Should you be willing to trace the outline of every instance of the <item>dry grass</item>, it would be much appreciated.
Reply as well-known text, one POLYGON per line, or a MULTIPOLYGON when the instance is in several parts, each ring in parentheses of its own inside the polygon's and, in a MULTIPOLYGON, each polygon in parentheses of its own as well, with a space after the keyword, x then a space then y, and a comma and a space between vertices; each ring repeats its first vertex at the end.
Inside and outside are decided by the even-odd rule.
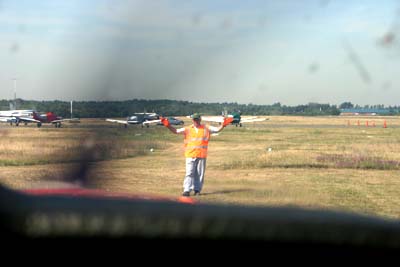
POLYGON ((155 139, 143 138, 140 133, 131 130, 121 131, 126 129, 110 128, 103 124, 103 128, 98 129, 94 128, 73 128, 55 129, 49 128, 39 129, 30 127, 8 128, 0 128, 0 134, 2 138, 0 145, 0 166, 16 166, 46 164, 61 163, 67 163, 80 161, 82 151, 90 149, 93 154, 91 157, 94 161, 133 157, 147 154, 150 148, 159 149, 164 147, 163 143, 155 139))
MULTIPOLYGON (((248 124, 243 127, 228 127, 218 136, 212 137, 210 144, 205 186, 199 202, 250 205, 270 205, 274 206, 291 205, 311 208, 336 209, 400 219, 400 181, 397 176, 400 165, 400 136, 397 130, 400 124, 395 117, 376 118, 320 117, 313 118, 297 117, 271 117, 269 121, 258 124, 248 124), (366 119, 375 122, 376 127, 365 127, 366 119), (377 126, 386 119, 388 129, 377 126), (364 121, 360 127, 356 125, 357 120, 364 121), (350 119, 353 125, 347 125, 350 119)), ((180 195, 184 174, 184 165, 182 136, 175 136, 163 127, 155 126, 148 129, 139 127, 124 128, 107 124, 99 120, 92 120, 76 125, 67 125, 62 129, 28 127, 12 128, 4 126, 0 127, 0 171, 0 181, 13 188, 19 189, 45 185, 44 180, 60 181, 79 159, 82 152, 87 150, 92 152, 89 177, 92 186, 111 191, 158 194, 174 197, 180 195)))

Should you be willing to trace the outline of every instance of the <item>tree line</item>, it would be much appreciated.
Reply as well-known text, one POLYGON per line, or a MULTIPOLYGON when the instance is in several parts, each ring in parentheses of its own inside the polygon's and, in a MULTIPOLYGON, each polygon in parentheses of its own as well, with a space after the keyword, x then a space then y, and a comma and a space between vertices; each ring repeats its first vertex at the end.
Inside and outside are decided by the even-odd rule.
MULTIPOLYGON (((186 101, 168 100, 155 100, 134 99, 123 101, 73 101, 73 117, 84 118, 126 117, 134 113, 141 112, 155 112, 164 116, 177 116, 188 115, 197 112, 206 115, 219 115, 225 112, 241 112, 242 115, 294 115, 309 116, 340 115, 340 109, 349 108, 370 108, 383 109, 387 111, 386 115, 398 115, 400 112, 400 106, 369 105, 363 106, 355 105, 350 102, 345 102, 338 106, 336 105, 314 103, 310 103, 303 105, 292 106, 282 105, 280 102, 269 105, 242 104, 234 103, 199 103, 186 101)), ((57 100, 49 101, 41 101, 17 99, 16 102, 17 109, 32 109, 41 112, 46 112, 50 111, 60 116, 67 118, 71 116, 70 109, 70 102, 57 100)), ((4 100, 0 100, 0 110, 7 110, 14 101, 4 100)))

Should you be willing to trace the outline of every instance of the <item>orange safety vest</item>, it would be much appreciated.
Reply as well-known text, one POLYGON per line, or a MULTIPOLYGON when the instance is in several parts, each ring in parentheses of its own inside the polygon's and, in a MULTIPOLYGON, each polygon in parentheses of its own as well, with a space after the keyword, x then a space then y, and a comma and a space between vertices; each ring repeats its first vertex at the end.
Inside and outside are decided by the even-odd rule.
POLYGON ((206 158, 207 156, 207 152, 208 144, 210 137, 210 132, 208 128, 206 126, 202 125, 201 126, 197 128, 197 133, 196 131, 196 127, 193 125, 190 126, 185 128, 185 137, 184 141, 185 149, 185 157, 188 158, 206 158))

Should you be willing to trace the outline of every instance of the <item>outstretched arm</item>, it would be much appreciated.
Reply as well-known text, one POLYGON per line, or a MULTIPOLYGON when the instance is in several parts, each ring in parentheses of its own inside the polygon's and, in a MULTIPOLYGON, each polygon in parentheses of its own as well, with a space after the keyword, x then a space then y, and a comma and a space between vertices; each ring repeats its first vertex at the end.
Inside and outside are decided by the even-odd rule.
POLYGON ((217 132, 219 132, 225 127, 233 121, 233 118, 231 117, 226 117, 228 118, 224 118, 224 120, 222 124, 218 127, 216 129, 217 132))
POLYGON ((229 124, 233 121, 233 118, 229 117, 230 118, 225 118, 223 122, 222 124, 221 122, 221 125, 217 127, 213 127, 212 130, 213 133, 217 133, 221 131, 229 124))
POLYGON ((221 126, 215 127, 215 128, 214 132, 217 133, 221 131, 223 131, 221 130, 225 128, 225 125, 223 124, 219 125, 221 126))
POLYGON ((166 126, 172 133, 177 134, 178 134, 177 129, 170 125, 169 125, 167 126, 166 126))

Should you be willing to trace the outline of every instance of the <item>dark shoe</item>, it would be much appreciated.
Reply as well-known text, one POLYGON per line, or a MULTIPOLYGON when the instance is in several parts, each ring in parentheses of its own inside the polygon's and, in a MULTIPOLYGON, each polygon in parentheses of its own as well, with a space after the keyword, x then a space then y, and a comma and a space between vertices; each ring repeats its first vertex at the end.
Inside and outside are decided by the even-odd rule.
POLYGON ((197 195, 200 195, 200 191, 195 190, 194 193, 195 197, 197 195))
POLYGON ((190 192, 184 191, 186 192, 183 192, 182 196, 189 197, 190 196, 190 192))

